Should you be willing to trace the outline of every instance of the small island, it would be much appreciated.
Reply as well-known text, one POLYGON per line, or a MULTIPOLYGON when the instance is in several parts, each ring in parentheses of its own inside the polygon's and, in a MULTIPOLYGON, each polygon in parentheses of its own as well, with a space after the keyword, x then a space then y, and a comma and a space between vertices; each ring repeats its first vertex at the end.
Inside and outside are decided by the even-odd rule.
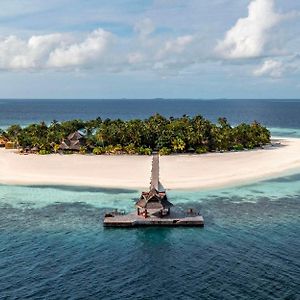
POLYGON ((11 125, 8 129, 0 131, 0 139, 1 145, 9 149, 18 148, 21 153, 30 153, 45 154, 58 153, 67 154, 78 153, 82 154, 91 153, 96 155, 107 154, 128 154, 151 155, 155 150, 161 155, 168 155, 174 153, 192 153, 201 154, 209 152, 216 152, 239 151, 261 147, 269 143, 271 135, 267 128, 255 121, 250 124, 243 123, 232 127, 226 118, 219 118, 216 124, 199 115, 192 117, 184 115, 179 118, 167 118, 156 114, 144 120, 136 119, 125 121, 120 119, 114 120, 97 118, 89 121, 75 120, 60 122, 54 120, 48 125, 44 122, 22 127, 18 125, 11 125))

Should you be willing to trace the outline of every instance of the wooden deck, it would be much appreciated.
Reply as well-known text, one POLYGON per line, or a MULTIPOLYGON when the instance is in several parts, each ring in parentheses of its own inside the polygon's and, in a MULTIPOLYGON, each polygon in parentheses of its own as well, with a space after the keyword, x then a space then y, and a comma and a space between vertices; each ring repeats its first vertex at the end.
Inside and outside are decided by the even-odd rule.
POLYGON ((105 227, 128 227, 126 228, 135 227, 160 226, 172 227, 176 226, 177 227, 204 227, 204 220, 201 215, 189 216, 182 216, 171 213, 169 216, 163 217, 157 217, 152 215, 146 218, 142 216, 138 216, 134 211, 132 213, 124 215, 117 215, 110 217, 105 217, 104 221, 103 223, 105 227))

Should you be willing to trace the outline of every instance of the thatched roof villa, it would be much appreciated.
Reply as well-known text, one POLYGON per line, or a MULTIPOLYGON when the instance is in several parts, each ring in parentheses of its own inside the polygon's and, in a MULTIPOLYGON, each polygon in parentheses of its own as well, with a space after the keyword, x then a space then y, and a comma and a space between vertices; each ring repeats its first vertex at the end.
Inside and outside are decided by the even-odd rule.
POLYGON ((40 148, 37 146, 33 146, 35 147, 31 148, 31 152, 34 153, 35 153, 39 152, 40 148))
POLYGON ((137 214, 139 215, 145 213, 155 214, 159 213, 161 215, 166 215, 170 214, 170 209, 173 205, 172 203, 168 201, 167 196, 165 191, 160 192, 154 188, 153 188, 148 192, 142 192, 140 199, 136 202, 137 214))
POLYGON ((83 134, 82 134, 78 131, 77 131, 68 135, 68 137, 61 142, 59 149, 62 150, 80 151, 80 149, 84 144, 85 138, 83 134))
POLYGON ((9 141, 6 137, 2 136, 0 136, 0 147, 5 147, 6 143, 9 141))
POLYGON ((5 149, 17 149, 17 144, 13 142, 9 141, 8 140, 5 144, 5 149))

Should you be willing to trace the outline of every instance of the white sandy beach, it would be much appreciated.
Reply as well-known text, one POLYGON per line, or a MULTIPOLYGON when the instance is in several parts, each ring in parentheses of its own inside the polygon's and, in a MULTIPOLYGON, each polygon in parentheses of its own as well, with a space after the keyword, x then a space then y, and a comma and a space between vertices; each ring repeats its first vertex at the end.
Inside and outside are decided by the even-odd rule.
MULTIPOLYGON (((68 155, 62 155, 56 154, 44 156, 36 155, 19 155, 10 150, 0 149, 0 184, 46 185, 72 185, 114 188, 145 189, 149 187, 151 164, 151 156, 118 156, 68 155)), ((160 158, 160 180, 166 189, 191 189, 214 188, 235 185, 266 178, 275 177, 287 172, 300 169, 300 139, 280 139, 281 146, 252 151, 224 153, 214 153, 202 155, 180 155, 164 156, 160 158)))

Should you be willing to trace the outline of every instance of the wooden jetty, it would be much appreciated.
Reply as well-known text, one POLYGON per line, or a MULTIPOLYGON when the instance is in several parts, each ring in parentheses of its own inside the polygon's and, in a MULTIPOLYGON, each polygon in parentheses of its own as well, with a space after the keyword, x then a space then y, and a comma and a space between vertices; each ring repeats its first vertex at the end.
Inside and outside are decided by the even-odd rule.
POLYGON ((134 227, 157 226, 204 226, 204 221, 203 217, 192 209, 186 212, 183 212, 177 209, 173 209, 173 204, 168 199, 165 191, 159 181, 159 154, 153 154, 150 187, 149 192, 142 192, 140 198, 136 203, 136 211, 128 214, 116 211, 106 214, 103 223, 105 227, 134 227))
POLYGON ((150 186, 150 190, 154 189, 158 191, 159 191, 159 156, 160 155, 156 154, 154 156, 153 154, 152 164, 151 177, 150 186))

